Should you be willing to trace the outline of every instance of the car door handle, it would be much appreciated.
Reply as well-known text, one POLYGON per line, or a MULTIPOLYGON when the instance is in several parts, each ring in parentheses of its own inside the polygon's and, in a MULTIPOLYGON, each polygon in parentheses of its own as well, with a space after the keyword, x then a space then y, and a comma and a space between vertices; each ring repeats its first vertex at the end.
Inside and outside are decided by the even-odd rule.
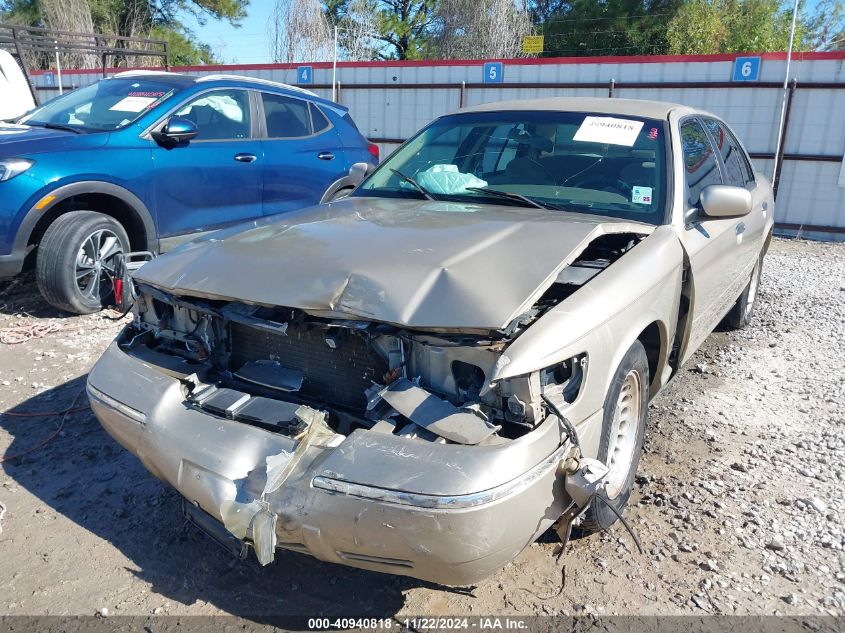
POLYGON ((235 161, 247 163, 251 163, 257 160, 257 156, 253 154, 247 153, 239 153, 234 156, 235 161))
POLYGON ((333 160, 335 156, 332 152, 324 151, 325 152, 320 152, 317 157, 322 160, 333 160))
POLYGON ((741 222, 736 225, 735 231, 736 235, 740 235, 744 233, 746 229, 746 225, 742 222, 741 222))

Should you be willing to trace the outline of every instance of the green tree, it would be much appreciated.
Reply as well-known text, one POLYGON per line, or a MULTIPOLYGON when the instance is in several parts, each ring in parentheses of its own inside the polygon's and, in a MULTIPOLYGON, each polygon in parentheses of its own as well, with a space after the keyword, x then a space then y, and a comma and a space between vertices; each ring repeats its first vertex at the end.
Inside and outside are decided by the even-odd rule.
MULTIPOLYGON (((375 56, 384 59, 423 59, 429 52, 429 36, 436 17, 437 0, 373 0, 372 4, 375 20, 375 30, 374 37, 380 45, 375 56)), ((348 18, 351 0, 324 0, 325 13, 331 24, 345 29, 348 18)))
MULTIPOLYGON (((670 53, 687 54, 782 51, 788 48, 793 7, 783 5, 777 0, 687 0, 670 23, 668 31, 670 53)), ((795 50, 809 50, 814 48, 811 35, 812 19, 799 13, 796 24, 795 50)), ((825 18, 819 17, 819 26, 826 23, 825 18)))
POLYGON ((681 4, 682 0, 607 0, 600 2, 589 0, 571 0, 567 3, 554 0, 535 0, 532 9, 533 16, 545 37, 545 56, 645 55, 666 53, 668 49, 666 33, 668 24, 681 4))
POLYGON ((40 18, 39 12, 36 3, 32 0, 0 0, 0 21, 10 24, 18 24, 22 25, 33 26, 39 22, 40 18))
POLYGON ((810 50, 845 50, 845 3, 841 0, 822 0, 816 7, 815 13, 806 20, 805 43, 810 50))
POLYGON ((669 23, 668 28, 669 54, 710 54, 722 52, 727 36, 727 28, 724 22, 719 3, 708 0, 688 0, 669 23))
POLYGON ((174 66, 189 66, 210 64, 217 63, 210 47, 206 44, 196 42, 191 32, 172 25, 167 27, 156 25, 151 29, 150 38, 164 40, 168 42, 169 63, 174 66))
MULTIPOLYGON (((199 23, 203 24, 209 19, 224 20, 236 27, 246 14, 247 0, 88 0, 94 31, 99 34, 162 39, 168 41, 172 64, 197 64, 214 62, 209 46, 195 42, 194 34, 182 23, 181 16, 187 13, 195 16, 199 23)), ((50 0, 0 0, 0 21, 32 26, 47 26, 64 30, 71 30, 60 24, 46 24, 43 3, 50 0)), ((150 63, 147 58, 142 63, 150 63)))

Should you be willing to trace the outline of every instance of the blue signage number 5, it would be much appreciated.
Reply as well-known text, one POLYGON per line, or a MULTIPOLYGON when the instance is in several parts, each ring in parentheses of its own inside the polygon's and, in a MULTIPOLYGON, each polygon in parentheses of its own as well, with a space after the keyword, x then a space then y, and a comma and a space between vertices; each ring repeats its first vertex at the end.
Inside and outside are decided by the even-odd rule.
POLYGON ((503 83, 503 64, 500 62, 488 62, 484 64, 483 83, 503 83))

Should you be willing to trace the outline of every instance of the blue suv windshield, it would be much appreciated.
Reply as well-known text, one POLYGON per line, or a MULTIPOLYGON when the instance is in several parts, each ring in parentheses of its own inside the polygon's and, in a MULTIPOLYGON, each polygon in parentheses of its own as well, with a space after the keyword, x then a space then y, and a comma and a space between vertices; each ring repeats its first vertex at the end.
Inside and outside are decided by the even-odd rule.
POLYGON ((151 109, 180 90, 181 86, 142 77, 105 79, 97 83, 77 90, 51 101, 18 121, 23 124, 46 127, 67 128, 80 132, 96 132, 116 130, 129 125, 151 109))
POLYGON ((666 143, 664 121, 601 113, 538 111, 494 111, 451 115, 437 120, 389 157, 356 191, 355 196, 404 197, 423 197, 456 202, 532 206, 629 219, 655 224, 663 224, 666 189, 666 143))

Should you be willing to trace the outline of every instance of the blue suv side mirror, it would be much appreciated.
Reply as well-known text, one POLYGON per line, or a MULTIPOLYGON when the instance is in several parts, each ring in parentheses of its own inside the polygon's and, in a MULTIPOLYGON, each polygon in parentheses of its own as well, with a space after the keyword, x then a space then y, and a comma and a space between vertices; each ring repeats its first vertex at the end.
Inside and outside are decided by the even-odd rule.
POLYGON ((194 122, 188 119, 180 117, 171 117, 159 131, 152 132, 152 136, 157 143, 164 145, 176 145, 185 144, 197 136, 198 130, 194 122))

